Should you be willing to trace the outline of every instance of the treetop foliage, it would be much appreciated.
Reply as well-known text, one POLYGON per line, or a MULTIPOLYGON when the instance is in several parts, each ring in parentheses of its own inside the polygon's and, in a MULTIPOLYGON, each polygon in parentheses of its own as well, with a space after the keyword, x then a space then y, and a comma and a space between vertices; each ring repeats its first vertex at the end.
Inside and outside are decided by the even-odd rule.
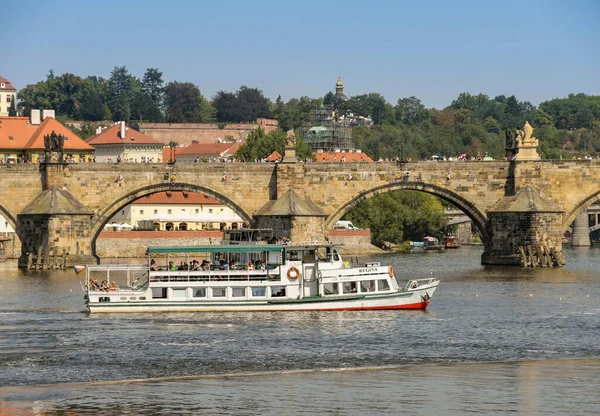
POLYGON ((148 68, 141 79, 131 74, 125 66, 115 66, 108 79, 95 76, 82 77, 68 73, 56 75, 50 70, 45 80, 27 86, 18 93, 18 111, 27 116, 32 108, 53 108, 61 118, 88 121, 114 120, 162 122, 218 122, 223 123, 252 122, 261 117, 270 117, 278 120, 281 130, 298 129, 309 120, 311 111, 324 104, 332 106, 337 118, 349 114, 373 118, 374 128, 354 127, 353 132, 354 147, 364 151, 374 158, 399 158, 423 159, 433 155, 454 156, 465 153, 473 157, 478 151, 499 159, 504 156, 505 130, 523 126, 527 119, 535 129, 534 135, 540 140, 539 152, 543 158, 569 157, 600 152, 600 96, 592 96, 581 93, 543 102, 537 107, 527 101, 519 101, 515 95, 500 95, 492 98, 484 94, 462 93, 444 109, 427 109, 416 96, 400 98, 394 105, 388 102, 382 94, 374 92, 345 99, 331 92, 316 98, 306 97, 292 98, 285 102, 279 96, 273 104, 259 88, 242 86, 234 93, 219 90, 211 100, 204 98, 197 86, 188 82, 175 81, 167 83, 163 82, 163 73, 156 68, 148 68))

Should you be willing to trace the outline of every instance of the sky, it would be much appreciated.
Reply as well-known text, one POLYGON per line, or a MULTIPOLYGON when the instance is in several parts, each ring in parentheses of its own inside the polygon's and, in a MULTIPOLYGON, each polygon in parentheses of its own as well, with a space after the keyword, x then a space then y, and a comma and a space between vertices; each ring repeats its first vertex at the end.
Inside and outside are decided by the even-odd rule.
POLYGON ((399 98, 417 96, 426 107, 444 108, 462 92, 483 93, 490 96, 511 95, 534 104, 573 93, 600 94, 600 0, 417 1, 281 1, 105 0, 98 2, 75 0, 18 1, 0 0, 5 33, 0 63, 0 73, 18 89, 44 79, 50 68, 57 74, 68 72, 84 77, 90 75, 108 77, 113 67, 125 65, 135 76, 142 77, 147 68, 159 68, 165 81, 193 82, 209 100, 219 90, 235 92, 242 85, 259 88, 274 101, 280 94, 285 101, 300 96, 319 97, 334 89, 337 78, 341 76, 348 96, 378 92, 394 105, 399 98))

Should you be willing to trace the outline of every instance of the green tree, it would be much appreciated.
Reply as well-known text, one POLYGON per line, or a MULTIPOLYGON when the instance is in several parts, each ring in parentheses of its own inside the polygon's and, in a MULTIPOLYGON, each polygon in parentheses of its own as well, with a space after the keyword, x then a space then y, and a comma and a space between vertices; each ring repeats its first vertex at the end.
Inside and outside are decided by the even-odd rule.
POLYGON ((214 112, 210 105, 202 95, 197 86, 191 83, 182 83, 174 81, 167 84, 164 90, 165 112, 166 121, 173 123, 194 122, 201 123, 214 121, 213 116, 214 112))
POLYGON ((411 96, 411 97, 399 99, 395 108, 396 116, 396 120, 401 123, 408 125, 416 125, 424 122, 430 118, 429 112, 418 98, 411 96))
POLYGON ((101 96, 95 93, 87 93, 84 97, 79 113, 80 119, 88 121, 100 121, 105 119, 106 113, 106 108, 101 96))
MULTIPOLYGON (((235 155, 236 158, 243 161, 251 161, 263 159, 267 157, 275 151, 283 155, 287 137, 286 132, 280 129, 278 129, 267 134, 260 128, 249 133, 244 144, 239 148, 235 155)), ((296 157, 302 160, 315 158, 314 157, 310 148, 302 138, 297 138, 296 143, 296 157)))
POLYGON ((121 67, 116 67, 111 71, 111 75, 108 81, 108 98, 107 103, 111 112, 114 121, 129 121, 131 118, 131 106, 135 93, 134 89, 135 85, 135 78, 131 76, 125 65, 121 67))
POLYGON ((442 237, 448 223, 443 212, 443 207, 439 199, 431 195, 416 191, 393 191, 367 199, 348 211, 344 218, 350 220, 357 226, 371 229, 372 241, 379 246, 384 242, 400 243, 406 240, 421 241, 427 235, 442 237))
POLYGON ((251 88, 246 86, 242 86, 235 94, 223 91, 218 91, 212 101, 212 105, 216 108, 217 121, 222 122, 250 122, 254 121, 258 118, 271 116, 270 110, 271 104, 269 100, 264 96, 262 91, 256 88, 251 88))
POLYGON ((158 109, 162 108, 164 89, 164 82, 162 78, 163 74, 156 68, 148 68, 145 73, 142 80, 141 87, 141 92, 148 96, 158 109))

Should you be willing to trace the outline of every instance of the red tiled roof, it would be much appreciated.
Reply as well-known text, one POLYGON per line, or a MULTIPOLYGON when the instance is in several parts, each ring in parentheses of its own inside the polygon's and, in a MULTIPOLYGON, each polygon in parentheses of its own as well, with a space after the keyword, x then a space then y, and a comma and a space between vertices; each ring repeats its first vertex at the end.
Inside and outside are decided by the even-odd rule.
POLYGON ((223 203, 211 197, 209 197, 203 194, 193 193, 178 191, 160 192, 144 196, 133 202, 133 204, 192 204, 223 205, 223 203))
POLYGON ((272 162, 273 162, 282 158, 282 156, 279 152, 275 151, 272 154, 267 157, 267 161, 272 162))
POLYGON ((61 134, 65 136, 64 147, 65 150, 94 150, 94 147, 90 145, 61 123, 53 118, 48 116, 37 128, 29 140, 25 148, 30 149, 45 149, 44 140, 44 136, 52 133, 53 131, 57 134, 61 134))
POLYGON ((232 155, 236 153, 242 143, 238 142, 228 142, 226 143, 196 143, 186 147, 178 147, 174 148, 168 147, 163 148, 162 156, 165 162, 170 161, 174 152, 175 158, 180 155, 183 155, 195 157, 222 157, 232 155))
POLYGON ((69 150, 93 150, 94 148, 88 144, 65 126, 61 123, 51 117, 47 117, 39 126, 31 125, 29 117, 0 117, 0 148, 5 149, 44 149, 44 136, 52 133, 61 134, 67 138, 64 142, 64 149, 69 150))
POLYGON ((1 76, 0 77, 0 85, 3 83, 6 85, 3 87, 0 86, 0 90, 15 91, 16 91, 16 89, 8 80, 1 76))
POLYGON ((117 124, 89 138, 86 141, 93 146, 111 144, 121 144, 125 145, 130 143, 135 144, 159 144, 165 146, 162 142, 145 135, 132 128, 127 128, 125 132, 125 139, 120 137, 120 124, 117 124))
POLYGON ((237 142, 229 142, 225 143, 199 143, 193 144, 189 146, 177 149, 177 155, 203 156, 232 155, 240 148, 241 143, 237 142))
POLYGON ((36 131, 37 127, 28 123, 29 121, 29 117, 0 117, 0 149, 24 149, 32 135, 36 131))
POLYGON ((374 162, 368 155, 364 153, 348 152, 324 152, 322 153, 314 153, 317 162, 342 162, 342 158, 345 157, 345 162, 362 162, 360 161, 369 162, 374 162))

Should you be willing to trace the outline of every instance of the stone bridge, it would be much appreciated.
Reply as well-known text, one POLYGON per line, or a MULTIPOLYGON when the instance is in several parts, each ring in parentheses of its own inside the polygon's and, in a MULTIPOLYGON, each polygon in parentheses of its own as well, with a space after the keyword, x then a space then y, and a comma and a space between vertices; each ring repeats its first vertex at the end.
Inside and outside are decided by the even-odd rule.
POLYGON ((483 264, 520 264, 516 255, 519 245, 553 243, 560 249, 563 234, 579 213, 600 199, 600 160, 550 161, 495 161, 483 162, 433 161, 394 163, 305 163, 256 164, 252 163, 158 164, 82 164, 0 165, 0 212, 16 230, 22 245, 21 267, 26 262, 26 252, 36 252, 40 246, 67 250, 71 263, 95 260, 95 239, 110 218, 119 210, 142 196, 160 191, 177 190, 207 194, 223 202, 255 226, 289 229, 292 242, 323 240, 325 234, 349 209, 369 197, 394 190, 415 190, 432 194, 452 203, 466 214, 480 230, 484 244, 483 264))

